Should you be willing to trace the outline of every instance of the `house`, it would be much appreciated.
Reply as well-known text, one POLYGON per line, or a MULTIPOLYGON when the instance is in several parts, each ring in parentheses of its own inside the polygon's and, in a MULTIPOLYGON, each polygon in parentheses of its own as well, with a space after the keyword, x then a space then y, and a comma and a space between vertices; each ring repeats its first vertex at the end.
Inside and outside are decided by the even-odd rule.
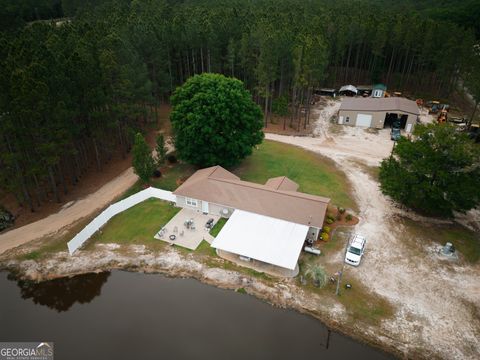
POLYGON ((299 192, 298 184, 284 176, 269 179, 264 185, 245 181, 220 166, 215 166, 199 170, 174 191, 177 206, 192 209, 207 214, 219 215, 229 219, 211 245, 216 249, 235 254, 245 260, 251 259, 294 271, 303 245, 306 239, 316 240, 322 227, 330 199, 299 192))
POLYGON ((385 94, 387 89, 386 85, 382 84, 375 84, 373 87, 371 94, 372 94, 371 96, 375 98, 381 98, 385 97, 385 94))
POLYGON ((420 112, 415 101, 409 100, 405 98, 396 97, 386 98, 344 98, 338 112, 338 124, 350 125, 351 126, 370 127, 379 129, 391 127, 395 122, 400 121, 400 128, 405 129, 408 133, 412 132, 420 112))

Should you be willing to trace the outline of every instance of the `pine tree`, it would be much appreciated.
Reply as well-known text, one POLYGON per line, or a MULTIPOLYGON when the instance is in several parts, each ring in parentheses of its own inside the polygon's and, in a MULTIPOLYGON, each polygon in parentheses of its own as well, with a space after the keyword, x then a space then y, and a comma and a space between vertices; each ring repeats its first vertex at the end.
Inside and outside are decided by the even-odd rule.
POLYGON ((147 183, 152 175, 155 168, 155 162, 152 156, 151 151, 144 138, 142 134, 138 133, 135 136, 135 140, 133 148, 133 158, 132 163, 134 170, 135 174, 137 174, 143 183, 147 183))
POLYGON ((158 167, 159 167, 164 164, 167 152, 167 148, 165 147, 165 143, 163 134, 159 134, 156 139, 156 152, 157 156, 156 157, 156 163, 158 167))

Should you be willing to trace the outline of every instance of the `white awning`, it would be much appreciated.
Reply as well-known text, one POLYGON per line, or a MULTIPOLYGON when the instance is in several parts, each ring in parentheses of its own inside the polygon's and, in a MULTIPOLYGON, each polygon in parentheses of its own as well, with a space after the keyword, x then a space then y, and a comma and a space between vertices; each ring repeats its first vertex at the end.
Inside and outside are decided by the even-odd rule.
POLYGON ((309 228, 308 226, 240 210, 235 210, 216 238, 214 240, 211 246, 217 249, 233 253, 292 270, 295 269, 300 253, 308 232, 309 228))
POLYGON ((355 93, 356 95, 358 92, 357 88, 352 85, 345 85, 340 88, 339 92, 350 91, 355 93))

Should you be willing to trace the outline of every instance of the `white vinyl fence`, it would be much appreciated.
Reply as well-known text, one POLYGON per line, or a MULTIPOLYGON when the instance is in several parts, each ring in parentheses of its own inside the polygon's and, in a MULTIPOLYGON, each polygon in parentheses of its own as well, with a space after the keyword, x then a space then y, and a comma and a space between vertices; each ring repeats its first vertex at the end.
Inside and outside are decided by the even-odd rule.
POLYGON ((172 193, 172 192, 150 187, 111 205, 106 209, 92 221, 70 241, 67 243, 70 256, 80 247, 97 231, 114 216, 130 208, 139 203, 151 198, 156 198, 172 202, 176 202, 176 197, 172 193))

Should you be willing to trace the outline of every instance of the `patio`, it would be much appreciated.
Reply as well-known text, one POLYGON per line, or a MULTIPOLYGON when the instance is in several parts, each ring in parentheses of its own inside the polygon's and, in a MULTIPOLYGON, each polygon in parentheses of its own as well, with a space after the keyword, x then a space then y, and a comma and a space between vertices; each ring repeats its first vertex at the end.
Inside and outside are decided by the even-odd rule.
POLYGON ((265 273, 272 276, 282 278, 292 278, 298 275, 299 271, 298 263, 294 270, 287 269, 260 261, 255 259, 245 258, 233 253, 217 249, 218 256, 224 259, 232 262, 240 266, 248 268, 256 271, 261 273, 265 273))
POLYGON ((163 241, 183 247, 191 250, 195 250, 203 240, 204 240, 211 244, 214 238, 209 233, 209 229, 206 228, 206 224, 209 219, 213 219, 212 227, 218 220, 220 216, 208 214, 206 215, 200 212, 190 209, 184 208, 179 212, 161 229, 155 234, 154 238, 163 241))

